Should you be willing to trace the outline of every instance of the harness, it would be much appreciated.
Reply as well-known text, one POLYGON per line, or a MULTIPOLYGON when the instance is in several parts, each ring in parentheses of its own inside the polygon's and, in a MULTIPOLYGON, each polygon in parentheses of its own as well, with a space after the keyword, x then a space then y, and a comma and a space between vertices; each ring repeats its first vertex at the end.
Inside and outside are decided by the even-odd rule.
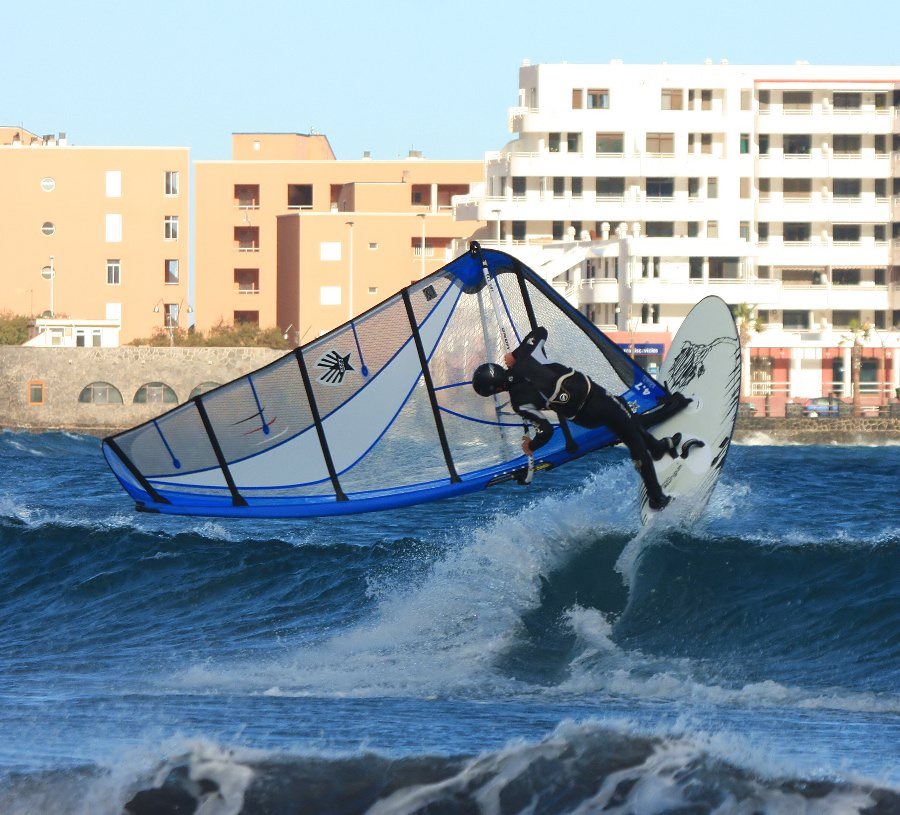
POLYGON ((576 417, 584 406, 590 394, 592 385, 590 378, 571 368, 569 371, 558 378, 554 389, 547 401, 548 406, 556 404, 570 419, 576 417), (584 395, 578 400, 577 404, 572 404, 572 390, 566 387, 566 381, 573 377, 579 377, 584 384, 584 395))

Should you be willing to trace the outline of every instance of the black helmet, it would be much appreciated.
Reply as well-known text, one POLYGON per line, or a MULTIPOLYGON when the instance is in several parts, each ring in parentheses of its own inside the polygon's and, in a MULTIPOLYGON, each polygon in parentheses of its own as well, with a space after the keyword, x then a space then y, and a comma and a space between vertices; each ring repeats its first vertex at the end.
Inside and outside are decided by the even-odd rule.
POLYGON ((507 378, 507 372, 501 365, 494 363, 486 363, 479 366, 474 372, 472 380, 473 389, 481 396, 485 397, 493 395, 506 388, 507 378))

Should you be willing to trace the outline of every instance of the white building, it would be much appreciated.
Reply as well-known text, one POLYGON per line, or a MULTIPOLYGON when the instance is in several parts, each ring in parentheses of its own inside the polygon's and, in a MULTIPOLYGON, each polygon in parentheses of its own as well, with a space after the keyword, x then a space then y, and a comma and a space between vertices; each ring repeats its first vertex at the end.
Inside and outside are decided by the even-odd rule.
POLYGON ((481 195, 456 200, 456 218, 489 221, 491 235, 483 243, 510 251, 554 282, 574 304, 622 343, 652 352, 644 358, 654 363, 692 305, 708 294, 717 294, 735 308, 751 306, 755 329, 745 350, 745 395, 781 402, 832 393, 851 395, 851 326, 871 327, 863 342, 862 394, 871 404, 886 403, 900 384, 900 74, 897 67, 831 66, 741 66, 724 63, 694 65, 522 64, 518 105, 509 112, 514 140, 486 158, 486 187, 481 195))

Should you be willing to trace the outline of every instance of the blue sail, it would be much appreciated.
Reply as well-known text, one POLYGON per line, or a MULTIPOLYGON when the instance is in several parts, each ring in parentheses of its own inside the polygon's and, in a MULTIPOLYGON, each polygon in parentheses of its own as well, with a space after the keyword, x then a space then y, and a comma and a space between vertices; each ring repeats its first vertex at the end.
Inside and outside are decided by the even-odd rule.
MULTIPOLYGON (((538 324, 549 329, 548 353, 588 374, 611 393, 621 394, 638 414, 655 408, 667 391, 534 272, 511 255, 472 244, 468 251, 433 274, 409 286, 358 317, 260 369, 197 397, 145 423, 103 440, 106 461, 140 510, 187 515, 246 517, 313 517, 387 509, 451 497, 505 481, 527 465, 521 450, 522 421, 501 398, 484 400, 470 388, 471 373, 481 362, 502 360, 506 342, 517 342, 538 324), (488 275, 500 296, 492 301, 487 289, 488 275)), ((558 425, 550 442, 537 452, 536 469, 552 468, 616 442, 607 428, 588 430, 569 424, 568 437, 558 425)))

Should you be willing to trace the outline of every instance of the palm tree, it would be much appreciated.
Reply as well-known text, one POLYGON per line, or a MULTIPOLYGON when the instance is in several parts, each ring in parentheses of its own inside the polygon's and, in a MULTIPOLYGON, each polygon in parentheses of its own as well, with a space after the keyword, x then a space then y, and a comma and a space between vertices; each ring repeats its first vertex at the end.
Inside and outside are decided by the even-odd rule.
POLYGON ((860 385, 862 364, 861 360, 862 354, 863 340, 868 340, 872 325, 867 322, 861 322, 855 318, 849 321, 848 329, 849 333, 842 335, 839 345, 850 345, 851 351, 852 412, 852 416, 859 416, 861 412, 861 396, 860 385))
POLYGON ((744 360, 742 379, 742 394, 748 397, 749 393, 750 368, 749 361, 749 344, 752 331, 760 332, 761 325, 757 312, 757 306, 742 303, 732 308, 732 312, 739 332, 739 340, 744 360))

